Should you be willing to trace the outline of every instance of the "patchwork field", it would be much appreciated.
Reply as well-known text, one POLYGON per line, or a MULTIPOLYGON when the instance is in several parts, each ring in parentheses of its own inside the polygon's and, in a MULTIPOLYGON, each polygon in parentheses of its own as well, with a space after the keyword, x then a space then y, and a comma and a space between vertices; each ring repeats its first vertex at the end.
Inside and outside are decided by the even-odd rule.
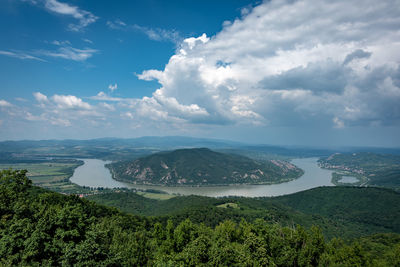
POLYGON ((78 193, 85 192, 85 189, 77 185, 70 182, 69 179, 73 174, 74 169, 83 164, 83 162, 79 160, 69 159, 67 160, 63 159, 61 160, 53 160, 45 162, 15 163, 6 163, 0 164, 0 169, 10 169, 26 170, 28 171, 27 175, 29 179, 31 179, 34 184, 54 191, 65 193, 78 193))

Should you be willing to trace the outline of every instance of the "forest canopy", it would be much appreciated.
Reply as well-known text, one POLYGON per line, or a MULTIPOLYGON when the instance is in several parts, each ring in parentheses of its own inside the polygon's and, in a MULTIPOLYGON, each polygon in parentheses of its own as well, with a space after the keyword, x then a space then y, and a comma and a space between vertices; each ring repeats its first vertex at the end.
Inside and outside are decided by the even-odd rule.
POLYGON ((382 265, 393 266, 400 264, 400 236, 396 234, 382 234, 361 238, 346 243, 337 237, 327 242, 317 226, 306 229, 301 226, 285 227, 260 219, 250 222, 243 220, 238 223, 227 220, 214 227, 209 227, 201 223, 194 223, 187 219, 178 223, 170 219, 163 221, 156 217, 135 216, 121 212, 114 208, 106 207, 73 195, 63 195, 32 186, 24 171, 2 170, 0 174, 0 263, 7 266, 16 265, 41 265, 48 266, 71 265, 94 266, 135 266, 174 265, 197 266, 219 265, 224 266, 317 266, 335 265, 354 266, 382 265))

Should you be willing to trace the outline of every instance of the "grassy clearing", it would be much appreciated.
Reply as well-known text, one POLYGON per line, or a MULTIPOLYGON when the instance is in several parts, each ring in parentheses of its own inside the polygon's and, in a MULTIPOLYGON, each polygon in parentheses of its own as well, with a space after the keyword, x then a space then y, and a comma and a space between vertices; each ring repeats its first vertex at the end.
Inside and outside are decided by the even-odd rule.
POLYGON ((217 207, 222 208, 229 208, 238 209, 239 207, 237 203, 236 203, 228 202, 230 203, 225 203, 217 206, 217 207))
POLYGON ((140 192, 139 192, 137 192, 137 194, 150 199, 163 200, 167 200, 176 197, 175 195, 159 193, 140 192))

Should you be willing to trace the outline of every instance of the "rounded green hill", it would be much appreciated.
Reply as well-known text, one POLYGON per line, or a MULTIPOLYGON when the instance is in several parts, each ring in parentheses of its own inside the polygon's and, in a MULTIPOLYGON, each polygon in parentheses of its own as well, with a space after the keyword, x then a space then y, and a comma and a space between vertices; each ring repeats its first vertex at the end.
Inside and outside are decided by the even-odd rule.
POLYGON ((172 151, 156 153, 133 161, 125 162, 119 162, 108 165, 113 175, 113 179, 140 184, 175 185, 215 185, 238 184, 259 184, 278 183, 294 179, 303 174, 302 170, 288 162, 279 160, 257 161, 240 155, 228 154, 213 151, 207 148, 195 148, 191 149, 180 149, 172 151))

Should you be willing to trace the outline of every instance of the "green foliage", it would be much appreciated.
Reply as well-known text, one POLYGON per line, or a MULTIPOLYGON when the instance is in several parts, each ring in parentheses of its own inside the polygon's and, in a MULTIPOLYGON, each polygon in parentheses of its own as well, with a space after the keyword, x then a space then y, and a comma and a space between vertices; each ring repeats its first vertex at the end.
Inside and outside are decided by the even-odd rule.
MULTIPOLYGON (((368 234, 383 232, 395 232, 400 233, 400 194, 392 190, 380 188, 356 187, 321 187, 289 195, 273 198, 272 201, 288 206, 303 213, 323 216, 338 224, 341 223, 353 229, 353 233, 348 233, 347 237, 356 237, 357 233, 368 234)), ((342 229, 342 236, 346 234, 342 229)))
POLYGON ((322 230, 325 236, 329 238, 340 236, 344 238, 352 238, 382 232, 395 232, 400 233, 400 194, 388 189, 360 187, 321 187, 289 195, 271 198, 267 197, 254 198, 234 197, 214 198, 198 196, 177 196, 168 200, 159 201, 152 199, 148 199, 131 192, 99 194, 87 197, 101 204, 119 208, 126 212, 138 215, 159 216, 159 220, 164 221, 169 218, 178 223, 188 218, 195 223, 203 223, 209 226, 214 227, 225 220, 240 222, 242 218, 252 222, 258 218, 274 223, 276 222, 286 226, 292 226, 298 224, 308 227, 318 225, 322 230))
MULTIPOLYGON (((285 227, 258 218, 251 222, 242 219, 238 222, 225 219, 213 228, 187 219, 177 222, 168 217, 166 221, 155 218, 139 217, 123 213, 111 208, 105 207, 75 196, 62 195, 32 186, 24 171, 0 171, 0 265, 11 266, 197 266, 385 266, 399 266, 400 234, 382 234, 362 238, 346 243, 339 239, 326 242, 319 227, 306 229, 301 226, 285 227)), ((217 210, 231 210, 214 207, 217 210)))
POLYGON ((116 162, 108 165, 115 179, 130 182, 149 184, 182 185, 199 185, 232 184, 251 183, 251 184, 274 183, 288 181, 297 178, 304 172, 288 162, 284 161, 273 160, 258 161, 239 155, 221 153, 212 151, 206 148, 197 148, 195 149, 181 149, 173 151, 156 153, 133 161, 116 162))

